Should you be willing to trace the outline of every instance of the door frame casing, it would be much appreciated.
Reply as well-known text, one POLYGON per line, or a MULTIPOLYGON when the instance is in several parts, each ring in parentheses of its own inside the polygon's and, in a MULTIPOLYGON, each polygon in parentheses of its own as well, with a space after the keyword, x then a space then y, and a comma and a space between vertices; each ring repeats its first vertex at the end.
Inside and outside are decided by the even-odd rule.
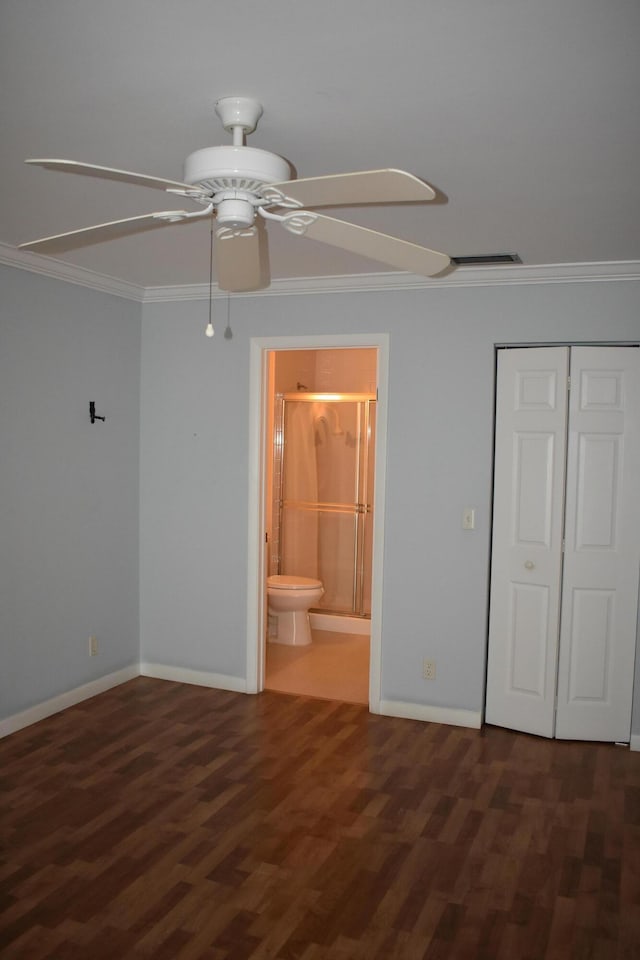
POLYGON ((248 540, 247 584, 246 693, 258 693, 264 689, 266 565, 264 542, 265 535, 266 457, 265 447, 268 404, 268 356, 272 351, 365 348, 375 348, 377 352, 377 408, 373 513, 374 519, 373 544, 369 692, 369 710, 373 713, 380 713, 381 687, 381 646, 386 462, 387 434, 387 407, 389 352, 389 333, 351 334, 255 337, 250 340, 248 540))

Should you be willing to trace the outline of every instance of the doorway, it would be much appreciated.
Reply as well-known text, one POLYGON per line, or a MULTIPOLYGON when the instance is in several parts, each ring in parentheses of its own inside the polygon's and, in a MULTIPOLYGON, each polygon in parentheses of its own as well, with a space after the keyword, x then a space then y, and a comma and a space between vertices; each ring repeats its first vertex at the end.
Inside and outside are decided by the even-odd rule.
MULTIPOLYGON (((352 430, 352 413, 368 435, 375 424, 375 448, 368 474, 374 493, 365 523, 358 513, 363 501, 356 499, 356 513, 349 516, 347 507, 336 501, 319 503, 325 551, 333 541, 343 542, 346 528, 355 529, 355 564, 351 561, 351 570, 362 570, 368 564, 368 574, 353 591, 354 580, 347 590, 352 596, 347 609, 343 590, 337 590, 337 601, 343 610, 317 608, 311 612, 312 631, 320 638, 314 654, 339 644, 342 632, 346 639, 340 671, 325 667, 332 659, 329 651, 323 668, 328 672, 325 695, 303 687, 288 692, 324 696, 328 699, 353 699, 337 681, 331 693, 331 672, 336 680, 355 669, 362 660, 355 647, 367 645, 368 668, 363 679, 361 702, 368 702, 370 711, 379 713, 383 531, 386 446, 386 392, 388 361, 388 334, 320 337, 256 338, 251 341, 252 388, 251 393, 249 536, 247 643, 247 692, 257 692, 273 684, 265 681, 267 661, 279 645, 268 643, 269 619, 266 592, 267 575, 278 571, 282 560, 280 537, 286 536, 286 522, 282 526, 281 479, 273 468, 282 434, 282 419, 277 426, 277 405, 288 399, 290 410, 296 409, 296 401, 304 395, 319 394, 314 400, 301 399, 297 408, 320 410, 320 429, 336 433, 345 449, 357 450, 357 431, 352 430), (375 413, 368 420, 362 409, 334 406, 353 403, 346 393, 366 394, 367 401, 375 401, 375 413), (370 371, 367 381, 344 380, 344 372, 359 369, 369 353, 370 371), (349 629, 343 632, 336 623, 325 629, 336 615, 347 614, 349 629), (285 379, 275 377, 278 364, 289 370, 285 379), (295 365, 301 359, 307 362, 306 368, 295 365)), ((292 660, 301 659, 310 648, 284 651, 292 660)), ((295 512, 296 504, 288 504, 295 512)))

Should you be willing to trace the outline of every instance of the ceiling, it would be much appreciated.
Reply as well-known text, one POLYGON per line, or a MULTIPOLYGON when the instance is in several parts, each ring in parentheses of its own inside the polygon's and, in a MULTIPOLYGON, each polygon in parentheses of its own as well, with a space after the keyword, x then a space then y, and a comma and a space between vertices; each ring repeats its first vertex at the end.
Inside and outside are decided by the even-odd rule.
MULTIPOLYGON (((232 3, 197 0, 3 0, 0 6, 1 242, 9 245, 97 223, 167 208, 167 196, 146 188, 24 166, 25 157, 67 158, 181 180, 184 156, 201 147, 231 142, 214 113, 214 102, 222 96, 252 96, 264 104, 264 114, 248 144, 286 156, 301 177, 394 166, 417 174, 438 189, 441 202, 322 211, 458 256, 517 252, 526 265, 640 260, 640 3, 636 0, 355 0, 236 0, 232 3)), ((58 256, 62 260, 140 286, 198 284, 208 281, 208 226, 205 220, 84 247, 58 256)), ((296 238, 270 223, 270 261, 274 279, 388 272, 389 268, 311 240, 296 238)))

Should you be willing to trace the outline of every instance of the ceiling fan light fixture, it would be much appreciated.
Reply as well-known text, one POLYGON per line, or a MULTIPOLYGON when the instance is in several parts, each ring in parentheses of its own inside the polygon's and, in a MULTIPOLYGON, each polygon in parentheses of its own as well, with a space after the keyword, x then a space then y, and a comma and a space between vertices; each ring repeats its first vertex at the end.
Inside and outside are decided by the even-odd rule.
POLYGON ((221 200, 217 205, 217 212, 216 216, 217 222, 220 228, 228 227, 234 229, 243 229, 252 226, 255 220, 255 208, 252 202, 248 199, 235 197, 221 200))

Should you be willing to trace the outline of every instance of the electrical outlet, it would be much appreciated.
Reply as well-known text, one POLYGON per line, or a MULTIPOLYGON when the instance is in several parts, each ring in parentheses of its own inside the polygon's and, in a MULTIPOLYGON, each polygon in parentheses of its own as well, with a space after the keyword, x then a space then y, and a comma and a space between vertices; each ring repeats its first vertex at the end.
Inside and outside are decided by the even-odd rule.
POLYGON ((435 661, 427 659, 423 659, 423 671, 422 673, 423 679, 430 680, 435 680, 436 674, 436 666, 435 661))
POLYGON ((90 636, 89 641, 89 656, 96 656, 98 653, 98 641, 96 636, 90 636))

